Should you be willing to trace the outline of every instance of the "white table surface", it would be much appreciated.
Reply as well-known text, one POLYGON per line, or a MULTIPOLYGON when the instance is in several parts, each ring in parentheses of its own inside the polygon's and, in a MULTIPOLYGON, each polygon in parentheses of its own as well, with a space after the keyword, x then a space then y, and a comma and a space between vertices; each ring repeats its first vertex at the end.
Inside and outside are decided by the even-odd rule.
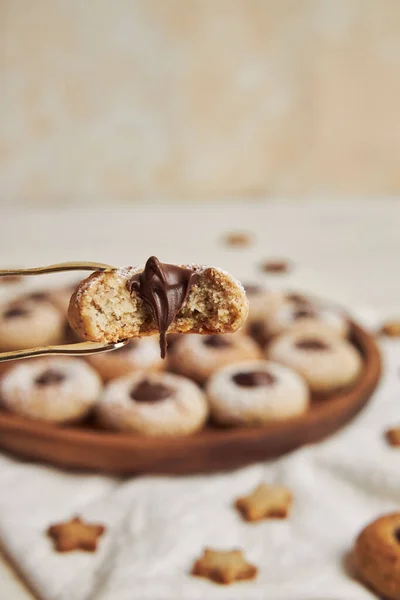
MULTIPOLYGON (((243 280, 250 281, 260 276, 257 266, 264 257, 283 257, 292 259, 295 267, 290 275, 265 277, 268 283, 302 288, 350 306, 372 306, 388 316, 400 315, 400 286, 399 269, 400 247, 400 200, 364 200, 348 201, 316 201, 237 203, 210 204, 199 206, 183 205, 155 205, 114 208, 19 211, 8 210, 2 217, 0 227, 0 266, 33 266, 71 260, 94 260, 117 265, 142 264, 149 255, 156 254, 164 262, 193 262, 222 266, 243 280), (256 236, 254 245, 245 249, 229 249, 220 242, 222 234, 233 230, 249 230, 256 236)), ((0 554, 0 597, 9 600, 25 600, 32 597, 0 554)))

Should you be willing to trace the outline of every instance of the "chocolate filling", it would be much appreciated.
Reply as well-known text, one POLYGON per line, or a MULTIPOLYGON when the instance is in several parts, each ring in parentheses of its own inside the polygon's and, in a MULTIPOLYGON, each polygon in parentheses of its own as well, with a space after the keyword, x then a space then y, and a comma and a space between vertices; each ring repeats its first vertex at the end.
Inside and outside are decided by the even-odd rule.
POLYGON ((276 377, 270 373, 266 371, 250 371, 248 372, 244 372, 238 373, 232 376, 233 381, 238 385, 242 387, 256 387, 273 385, 276 381, 276 377))
POLYGON ((35 385, 42 386, 49 385, 61 383, 66 378, 64 374, 54 369, 49 368, 49 369, 45 371, 39 376, 35 380, 35 385))
POLYGON ((247 284, 249 285, 244 285, 244 288, 247 294, 251 294, 250 295, 258 293, 263 291, 263 288, 260 286, 256 284, 247 284))
POLYGON ((23 317, 27 316, 30 312, 28 310, 22 307, 15 306, 15 307, 9 309, 4 313, 3 314, 3 318, 8 319, 23 317))
POLYGON ((48 294, 45 292, 34 292, 32 293, 27 295, 26 298, 26 299, 30 300, 39 301, 47 300, 48 298, 48 294))
POLYGON ((297 304, 310 304, 310 300, 306 297, 300 294, 293 293, 286 296, 288 300, 297 304))
POLYGON ((396 528, 394 532, 394 536, 399 543, 400 543, 400 528, 396 528))
POLYGON ((231 347, 232 343, 228 340, 218 335, 208 335, 210 336, 206 336, 203 340, 203 344, 210 347, 218 349, 223 348, 231 347))
POLYGON ((263 321, 255 321, 250 324, 248 328, 249 334, 257 343, 263 346, 268 342, 269 337, 266 331, 265 326, 263 321))
POLYGON ((303 308, 305 309, 296 310, 298 311, 294 312, 293 317, 296 320, 302 318, 312 318, 316 316, 316 312, 311 309, 303 308))
POLYGON ((198 280, 198 274, 192 270, 174 265, 161 263, 153 256, 147 260, 144 270, 130 279, 127 283, 127 288, 130 293, 135 292, 148 304, 155 320, 160 334, 160 341, 161 357, 165 358, 167 349, 166 332, 185 302, 191 288, 198 280))
POLYGON ((329 346, 321 340, 315 339, 309 338, 311 339, 307 339, 301 340, 299 341, 295 344, 297 348, 305 350, 318 351, 324 351, 329 349, 329 346))
POLYGON ((150 402, 150 403, 159 401, 169 397, 173 394, 173 389, 163 384, 158 383, 154 383, 148 380, 149 379, 144 379, 132 389, 130 393, 130 397, 134 400, 138 402, 150 402))

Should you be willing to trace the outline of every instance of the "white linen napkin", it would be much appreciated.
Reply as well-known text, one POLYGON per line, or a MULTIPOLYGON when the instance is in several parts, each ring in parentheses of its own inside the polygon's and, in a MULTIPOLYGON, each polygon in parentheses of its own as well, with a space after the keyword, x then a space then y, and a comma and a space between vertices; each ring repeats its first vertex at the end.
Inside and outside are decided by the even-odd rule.
MULTIPOLYGON (((374 596, 348 574, 347 557, 357 533, 368 521, 383 513, 400 508, 400 451, 388 446, 383 437, 384 428, 400 423, 400 341, 385 339, 382 343, 385 372, 381 382, 371 401, 349 426, 323 443, 304 448, 273 462, 258 464, 229 473, 181 477, 139 477, 123 479, 67 472, 0 455, 0 542, 42 600, 266 600, 366 600, 374 596), (259 567, 259 576, 253 581, 223 586, 189 575, 190 568, 205 546, 223 549, 242 548, 249 561, 259 567), (255 524, 245 523, 231 505, 239 495, 245 494, 262 481, 279 483, 288 486, 294 494, 294 511, 288 520, 269 520, 255 524), (76 513, 88 520, 106 524, 108 528, 95 554, 80 553, 56 554, 44 533, 49 524, 71 518, 76 513)), ((357 316, 368 325, 374 326, 377 321, 372 313, 364 311, 357 316)))

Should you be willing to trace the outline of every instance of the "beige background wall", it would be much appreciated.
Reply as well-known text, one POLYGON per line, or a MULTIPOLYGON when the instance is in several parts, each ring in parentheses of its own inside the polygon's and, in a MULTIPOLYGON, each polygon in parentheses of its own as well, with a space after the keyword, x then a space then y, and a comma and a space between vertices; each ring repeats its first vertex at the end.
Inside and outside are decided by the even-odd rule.
POLYGON ((400 1, 392 0, 0 0, 0 195, 2 202, 29 204, 104 201, 109 198, 130 202, 145 197, 201 198, 245 195, 356 194, 395 194, 400 192, 400 1))

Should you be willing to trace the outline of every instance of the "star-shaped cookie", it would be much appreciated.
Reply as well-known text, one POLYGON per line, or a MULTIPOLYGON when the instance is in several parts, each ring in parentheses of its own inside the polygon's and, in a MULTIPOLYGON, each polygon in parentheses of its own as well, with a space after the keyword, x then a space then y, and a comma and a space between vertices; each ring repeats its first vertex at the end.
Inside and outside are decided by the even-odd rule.
POLYGON ((257 567, 247 562, 241 550, 236 549, 228 551, 219 551, 208 548, 206 548, 200 558, 196 560, 192 568, 192 574, 198 576, 209 578, 209 579, 221 584, 230 584, 235 581, 253 579, 257 574, 257 567))
POLYGON ((52 525, 48 528, 47 533, 53 540, 55 550, 59 552, 67 552, 75 550, 81 550, 89 552, 95 552, 97 548, 98 539, 105 531, 105 525, 85 523, 78 516, 69 521, 52 525))
POLYGON ((384 323, 380 329, 380 333, 389 337, 400 337, 400 320, 392 320, 384 323))
POLYGON ((400 427, 396 427, 398 428, 391 428, 387 430, 385 434, 387 440, 390 445, 395 446, 400 446, 400 427))
POLYGON ((285 518, 288 516, 293 500, 291 492, 285 487, 268 485, 263 483, 257 486, 252 493, 246 496, 238 498, 234 504, 246 521, 256 521, 268 518, 285 518))

